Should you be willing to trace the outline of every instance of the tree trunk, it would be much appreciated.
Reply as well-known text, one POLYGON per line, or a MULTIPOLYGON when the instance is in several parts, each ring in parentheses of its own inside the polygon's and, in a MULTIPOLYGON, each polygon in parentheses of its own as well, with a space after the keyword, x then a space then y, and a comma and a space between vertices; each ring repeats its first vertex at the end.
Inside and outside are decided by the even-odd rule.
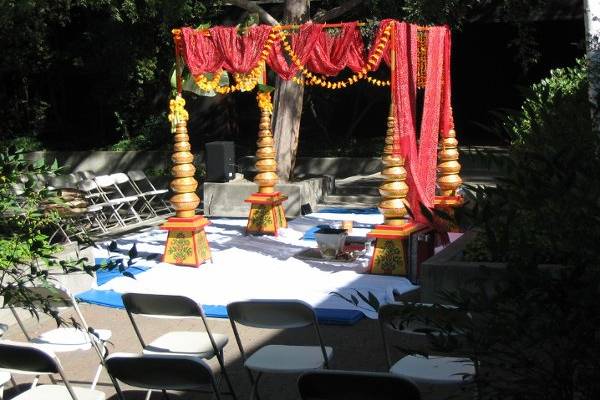
MULTIPOLYGON (((290 81, 285 81, 277 77, 276 89, 274 97, 273 132, 275 140, 275 148, 277 155, 277 171, 280 181, 287 182, 293 178, 293 170, 297 149, 303 100, 303 86, 298 85, 290 81)), ((286 0, 284 7, 284 23, 296 24, 305 22, 309 17, 309 0, 286 0)))
POLYGON ((588 74, 589 78, 589 97, 591 105, 592 127, 595 132, 600 132, 600 111, 599 107, 600 87, 600 1, 596 0, 584 0, 584 16, 586 32, 586 47, 589 70, 588 74))

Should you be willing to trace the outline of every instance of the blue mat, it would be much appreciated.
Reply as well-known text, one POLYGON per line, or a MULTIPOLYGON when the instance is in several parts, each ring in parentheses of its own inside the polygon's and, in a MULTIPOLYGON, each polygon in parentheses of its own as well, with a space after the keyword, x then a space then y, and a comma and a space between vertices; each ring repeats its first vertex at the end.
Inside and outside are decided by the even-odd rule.
MULTIPOLYGON (((316 308, 316 313, 319 323, 333 325, 353 325, 365 317, 362 312, 355 310, 327 309, 322 309, 316 308)), ((75 296, 79 301, 106 307, 123 309, 124 307, 120 293, 114 292, 115 291, 90 289, 75 296)), ((202 307, 206 316, 217 318, 228 318, 226 306, 216 305, 203 305, 202 307)), ((122 275, 116 268, 111 271, 105 270, 100 270, 96 272, 97 280, 97 284, 100 285, 122 275)), ((131 266, 126 270, 134 275, 147 271, 148 267, 131 266)), ((96 264, 101 265, 103 261, 97 259, 96 264)))
POLYGON ((336 207, 338 208, 328 208, 322 209, 317 212, 321 213, 325 213, 346 214, 381 214, 377 207, 363 208, 342 208, 336 207))

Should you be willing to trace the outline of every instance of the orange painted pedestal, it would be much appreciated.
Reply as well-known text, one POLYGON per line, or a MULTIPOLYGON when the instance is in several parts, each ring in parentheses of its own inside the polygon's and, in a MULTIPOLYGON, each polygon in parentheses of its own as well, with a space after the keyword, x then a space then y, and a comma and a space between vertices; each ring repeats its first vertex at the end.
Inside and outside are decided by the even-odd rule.
POLYGON ((189 218, 173 217, 169 218, 166 223, 161 226, 161 229, 169 231, 162 260, 164 262, 177 265, 198 267, 207 260, 211 259, 211 252, 208 244, 204 227, 210 223, 203 215, 198 215, 189 218))
MULTIPOLYGON (((455 211, 458 208, 462 207, 464 200, 462 196, 435 196, 434 201, 434 205, 435 209, 442 211, 453 219, 454 219, 455 211)), ((445 220, 438 217, 438 223, 446 228, 447 232, 463 232, 458 225, 452 221, 445 220)))
POLYGON ((272 234, 277 236, 279 228, 283 228, 287 227, 287 221, 285 215, 285 211, 282 204, 288 197, 279 192, 273 193, 254 193, 244 202, 251 203, 251 208, 249 213, 246 231, 248 233, 255 233, 272 234))
POLYGON ((399 226, 383 225, 379 225, 373 230, 368 233, 366 237, 376 238, 374 251, 369 264, 369 272, 373 274, 381 274, 405 276, 409 275, 408 241, 411 234, 424 228, 424 225, 412 222, 409 222, 404 225, 399 226))

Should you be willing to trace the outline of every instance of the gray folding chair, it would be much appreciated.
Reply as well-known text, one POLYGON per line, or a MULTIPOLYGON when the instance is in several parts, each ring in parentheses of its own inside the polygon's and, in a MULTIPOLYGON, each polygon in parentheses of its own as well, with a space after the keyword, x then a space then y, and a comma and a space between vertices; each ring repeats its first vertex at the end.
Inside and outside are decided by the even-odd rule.
POLYGON ((127 174, 123 173, 115 173, 110 175, 114 180, 116 188, 123 197, 134 197, 137 199, 132 202, 132 206, 139 216, 143 219, 149 219, 157 216, 157 214, 148 200, 143 194, 139 194, 135 189, 131 180, 127 174))
POLYGON ((224 363, 223 350, 228 342, 228 338, 225 334, 212 333, 205 315, 200 305, 188 297, 180 296, 132 293, 127 293, 122 295, 124 305, 133 327, 143 349, 143 354, 174 354, 192 356, 205 359, 216 357, 221 369, 222 374, 228 386, 229 392, 223 394, 231 394, 235 400, 236 396, 224 363), (188 318, 201 319, 205 331, 171 331, 157 338, 150 343, 146 343, 136 322, 134 315, 156 318, 175 318, 179 319, 188 318))
POLYGON ((128 221, 133 221, 133 223, 141 223, 142 221, 134 207, 134 206, 138 201, 138 196, 125 196, 119 188, 116 183, 115 177, 108 175, 103 175, 94 177, 94 180, 101 195, 103 201, 112 211, 108 217, 109 222, 114 217, 122 227, 126 227, 128 221))
POLYGON ((99 363, 91 383, 91 388, 94 389, 98 381, 103 366, 104 358, 107 352, 104 342, 109 340, 112 334, 110 330, 100 329, 94 329, 93 335, 75 299, 65 288, 50 286, 44 286, 21 287, 18 291, 14 291, 9 298, 5 297, 5 305, 9 307, 25 337, 31 343, 42 349, 55 353, 60 353, 80 351, 95 351, 99 358, 99 363), (19 316, 15 307, 20 307, 26 304, 35 304, 37 308, 58 312, 62 308, 72 308, 75 313, 79 327, 73 326, 60 326, 35 337, 31 336, 19 316))
POLYGON ((322 368, 329 368, 329 363, 333 354, 333 349, 324 345, 314 310, 309 304, 296 300, 251 300, 231 303, 226 307, 235 337, 247 371, 252 384, 250 398, 258 397, 258 383, 263 373, 299 373, 322 368), (249 356, 245 352, 237 328, 236 323, 246 326, 265 329, 287 329, 314 326, 315 332, 319 345, 315 346, 287 345, 265 345, 249 356), (256 379, 252 372, 256 372, 256 379))
POLYGON ((450 396, 456 396, 469 390, 476 374, 476 362, 459 354, 464 345, 462 328, 470 319, 468 314, 453 307, 418 303, 393 303, 380 306, 378 317, 386 359, 390 373, 406 378, 415 383, 423 395, 429 398, 446 398, 450 396), (392 333, 397 337, 404 356, 394 363, 392 361, 388 336, 392 333), (406 356, 406 352, 412 352, 406 356))
POLYGON ((157 215, 163 213, 167 214, 173 211, 168 201, 165 200, 163 196, 167 194, 170 190, 166 189, 157 189, 148 178, 144 172, 139 170, 132 170, 127 173, 131 181, 133 187, 139 195, 143 196, 151 204, 153 209, 157 215))
POLYGON ((0 341, 0 369, 12 373, 10 374, 46 375, 59 374, 62 380, 63 385, 37 385, 35 381, 31 388, 13 398, 14 400, 104 400, 106 395, 102 392, 97 390, 78 387, 71 385, 64 372, 59 361, 51 351, 39 348, 31 344, 8 341, 0 341))
MULTIPOLYGON (((116 380, 131 386, 151 390, 161 390, 165 395, 167 390, 195 391, 203 391, 209 385, 217 399, 221 399, 217 384, 211 369, 203 360, 196 357, 178 355, 113 353, 106 360, 108 373, 116 380)), ((116 388, 119 399, 124 400, 123 394, 117 383, 116 388)))
POLYGON ((386 373, 328 370, 321 370, 303 373, 298 380, 298 388, 302 400, 399 400, 420 400, 421 396, 415 384, 404 378, 386 373))

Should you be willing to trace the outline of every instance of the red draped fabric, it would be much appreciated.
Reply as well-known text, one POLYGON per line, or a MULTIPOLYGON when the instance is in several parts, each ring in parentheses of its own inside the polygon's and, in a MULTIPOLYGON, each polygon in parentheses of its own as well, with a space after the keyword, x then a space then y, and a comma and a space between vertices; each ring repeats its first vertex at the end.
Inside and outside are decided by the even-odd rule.
POLYGON ((342 24, 341 32, 338 36, 333 36, 325 30, 321 29, 321 33, 318 37, 313 50, 307 60, 307 66, 310 71, 329 76, 334 76, 348 66, 355 71, 360 71, 364 65, 364 47, 361 35, 356 22, 342 24))
MULTIPOLYGON (((287 40, 300 63, 313 73, 331 76, 336 75, 346 67, 358 73, 367 65, 367 61, 377 50, 376 46, 380 41, 387 27, 393 27, 394 32, 383 49, 383 55, 371 69, 377 70, 382 59, 392 68, 391 85, 391 94, 395 119, 394 152, 404 157, 407 171, 407 182, 410 188, 408 198, 413 213, 418 222, 426 222, 420 210, 419 202, 430 209, 434 205, 438 134, 446 135, 453 126, 451 103, 450 58, 451 41, 449 27, 428 27, 427 76, 420 132, 417 139, 416 104, 417 46, 418 26, 391 20, 385 20, 380 23, 374 42, 367 55, 356 23, 343 23, 339 34, 333 36, 325 30, 323 25, 311 23, 302 25, 299 30, 288 35, 287 40)), ((236 28, 215 27, 203 32, 183 27, 183 54, 191 73, 195 75, 215 71, 222 68, 230 72, 249 72, 258 62, 272 27, 268 26, 257 26, 248 29, 244 35, 239 35, 236 28)), ((266 61, 281 78, 289 80, 299 72, 297 66, 287 58, 281 42, 277 36, 266 61)))
POLYGON ((222 51, 216 45, 210 36, 204 31, 200 31, 190 28, 182 28, 183 46, 183 56, 190 71, 193 75, 198 75, 207 72, 213 72, 221 68, 223 61, 222 51))
POLYGON ((183 55, 191 73, 197 75, 208 72, 214 72, 220 69, 230 72, 247 73, 257 65, 266 41, 273 27, 265 25, 250 27, 245 34, 239 35, 236 27, 215 27, 205 31, 199 31, 188 28, 182 28, 183 40, 183 55))
MULTIPOLYGON (((288 40, 294 53, 298 58, 301 64, 305 65, 308 58, 312 52, 317 41, 322 34, 322 25, 309 23, 301 26, 298 32, 291 34, 288 40)), ((272 49, 267 60, 268 64, 282 79, 289 80, 298 73, 298 67, 292 62, 288 62, 284 55, 285 50, 282 47, 281 41, 278 41, 273 44, 272 49)))

